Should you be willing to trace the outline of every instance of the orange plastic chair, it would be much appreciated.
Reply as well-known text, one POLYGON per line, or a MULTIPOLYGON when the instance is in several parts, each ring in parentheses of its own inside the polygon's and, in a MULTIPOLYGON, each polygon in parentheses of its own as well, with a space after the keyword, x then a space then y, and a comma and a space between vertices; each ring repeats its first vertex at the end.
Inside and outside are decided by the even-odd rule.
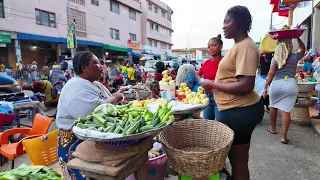
MULTIPOLYGON (((14 159, 26 153, 24 148, 23 147, 22 141, 25 139, 29 139, 34 138, 47 133, 53 119, 39 114, 36 114, 32 127, 33 128, 15 128, 4 131, 0 136, 0 141, 1 145, 0 150, 0 154, 1 154, 11 160, 12 160, 12 164, 11 168, 14 169, 14 159), (24 134, 29 135, 17 143, 9 143, 8 138, 10 136, 15 134, 24 134)), ((1 157, 1 164, 2 162, 2 155, 1 157)))
POLYGON ((47 166, 52 164, 57 161, 58 161, 58 134, 59 130, 56 130, 52 132, 35 138, 29 139, 24 139, 22 142, 30 160, 32 166, 33 165, 40 165, 47 166))

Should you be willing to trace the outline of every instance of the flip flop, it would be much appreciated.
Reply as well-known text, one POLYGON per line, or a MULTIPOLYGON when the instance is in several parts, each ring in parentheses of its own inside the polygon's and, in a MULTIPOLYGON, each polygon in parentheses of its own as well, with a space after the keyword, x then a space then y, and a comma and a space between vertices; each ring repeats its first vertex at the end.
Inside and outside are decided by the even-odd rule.
POLYGON ((267 131, 271 133, 272 134, 277 134, 277 131, 273 131, 272 132, 271 127, 270 125, 267 129, 267 131))
POLYGON ((284 144, 288 144, 289 142, 289 140, 287 139, 285 140, 281 139, 281 143, 284 144))

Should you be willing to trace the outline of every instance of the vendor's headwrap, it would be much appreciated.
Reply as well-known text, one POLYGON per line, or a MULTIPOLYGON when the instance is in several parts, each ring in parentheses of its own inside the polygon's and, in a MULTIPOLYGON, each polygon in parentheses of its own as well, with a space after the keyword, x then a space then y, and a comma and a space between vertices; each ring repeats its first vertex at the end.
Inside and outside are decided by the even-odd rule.
POLYGON ((279 69, 285 64, 288 57, 292 52, 292 47, 293 49, 292 43, 292 39, 286 39, 284 40, 278 40, 276 48, 275 47, 274 57, 278 64, 278 67, 279 69))
POLYGON ((193 65, 189 64, 185 64, 181 66, 180 65, 178 72, 177 71, 176 82, 176 86, 180 86, 180 84, 184 82, 188 84, 188 85, 191 90, 193 86, 194 85, 196 80, 194 79, 196 78, 195 73, 195 67, 193 65))

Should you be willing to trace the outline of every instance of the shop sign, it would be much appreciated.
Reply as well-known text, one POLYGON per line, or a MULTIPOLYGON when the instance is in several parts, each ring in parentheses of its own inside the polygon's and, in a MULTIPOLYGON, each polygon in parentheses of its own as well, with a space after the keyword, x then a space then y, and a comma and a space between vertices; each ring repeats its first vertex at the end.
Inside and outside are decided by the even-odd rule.
POLYGON ((143 49, 142 53, 148 54, 152 54, 152 52, 151 47, 147 45, 143 45, 143 49))
POLYGON ((163 54, 164 55, 160 55, 160 59, 163 61, 165 61, 167 59, 167 55, 163 54))
POLYGON ((298 3, 306 1, 311 1, 309 0, 282 0, 283 5, 284 4, 293 3, 298 3))
POLYGON ((135 50, 140 50, 140 43, 136 41, 128 40, 128 48, 137 49, 135 50))
POLYGON ((0 34, 0 43, 11 43, 11 36, 9 35, 0 34))
POLYGON ((153 55, 151 54, 142 54, 142 59, 143 57, 153 59, 153 55))
POLYGON ((73 33, 68 33, 67 38, 67 45, 68 49, 72 49, 75 48, 74 44, 74 40, 73 33))
POLYGON ((17 39, 17 33, 13 32, 5 31, 1 31, 0 29, 0 35, 10 35, 11 37, 11 39, 17 39))

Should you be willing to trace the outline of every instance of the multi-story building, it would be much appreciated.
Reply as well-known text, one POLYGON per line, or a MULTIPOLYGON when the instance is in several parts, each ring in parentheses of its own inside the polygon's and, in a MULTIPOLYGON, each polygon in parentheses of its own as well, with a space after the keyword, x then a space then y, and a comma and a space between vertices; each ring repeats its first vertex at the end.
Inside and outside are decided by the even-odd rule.
MULTIPOLYGON (((173 49, 172 52, 173 55, 181 58, 187 58, 196 59, 197 54, 196 53, 197 51, 201 51, 202 53, 202 59, 208 59, 212 57, 208 52, 208 48, 204 47, 203 48, 199 48, 183 49, 173 49)), ((229 50, 222 50, 222 55, 224 56, 228 51, 229 50)))
POLYGON ((142 37, 141 41, 144 46, 143 52, 146 53, 153 54, 154 58, 158 58, 162 55, 171 55, 172 51, 172 33, 173 33, 171 17, 173 13, 172 9, 166 4, 159 0, 141 0, 142 10, 143 8, 142 19, 142 37))
POLYGON ((4 59, 5 66, 10 66, 14 68, 16 63, 22 60, 25 64, 29 64, 33 61, 37 61, 41 65, 48 61, 52 61, 56 62, 60 60, 65 56, 71 56, 70 49, 67 49, 67 35, 68 23, 74 21, 78 27, 76 27, 77 51, 88 50, 93 52, 100 58, 108 51, 110 56, 124 56, 128 57, 128 52, 133 52, 132 56, 141 56, 140 44, 141 40, 141 27, 142 3, 138 0, 42 0, 0 0, 0 60, 4 59))

